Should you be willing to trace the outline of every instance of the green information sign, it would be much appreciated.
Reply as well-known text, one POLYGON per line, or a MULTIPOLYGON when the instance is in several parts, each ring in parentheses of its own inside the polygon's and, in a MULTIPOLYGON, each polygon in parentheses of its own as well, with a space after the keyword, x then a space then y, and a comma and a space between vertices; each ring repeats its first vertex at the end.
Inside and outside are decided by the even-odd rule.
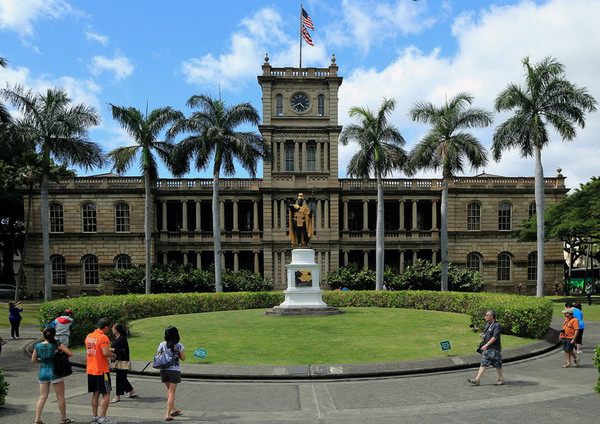
POLYGON ((443 351, 450 350, 451 348, 450 341, 442 341, 440 342, 441 350, 443 351))
POLYGON ((194 353, 193 356, 198 358, 203 359, 205 358, 208 352, 205 350, 198 348, 197 348, 194 353))

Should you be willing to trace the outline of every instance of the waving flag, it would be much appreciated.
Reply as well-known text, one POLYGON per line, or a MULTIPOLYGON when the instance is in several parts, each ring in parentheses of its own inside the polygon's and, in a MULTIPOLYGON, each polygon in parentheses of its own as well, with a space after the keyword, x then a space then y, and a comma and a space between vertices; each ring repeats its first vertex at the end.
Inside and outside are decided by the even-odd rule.
POLYGON ((302 37, 305 41, 305 42, 311 46, 314 46, 312 39, 308 31, 305 26, 302 26, 302 37))
POLYGON ((314 31, 314 28, 312 20, 306 11, 302 8, 301 7, 302 20, 302 24, 306 27, 314 31))

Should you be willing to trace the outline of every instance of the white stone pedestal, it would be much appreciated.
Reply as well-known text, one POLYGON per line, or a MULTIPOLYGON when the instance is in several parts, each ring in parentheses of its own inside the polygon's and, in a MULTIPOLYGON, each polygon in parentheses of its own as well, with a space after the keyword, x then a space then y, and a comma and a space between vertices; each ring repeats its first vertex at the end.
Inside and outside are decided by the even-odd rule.
POLYGON ((267 315, 330 315, 342 313, 339 309, 330 307, 322 300, 322 291, 320 288, 320 265, 315 263, 315 253, 313 249, 306 248, 292 250, 292 259, 291 263, 286 265, 287 271, 287 289, 284 290, 285 298, 284 302, 278 306, 267 312, 267 315))

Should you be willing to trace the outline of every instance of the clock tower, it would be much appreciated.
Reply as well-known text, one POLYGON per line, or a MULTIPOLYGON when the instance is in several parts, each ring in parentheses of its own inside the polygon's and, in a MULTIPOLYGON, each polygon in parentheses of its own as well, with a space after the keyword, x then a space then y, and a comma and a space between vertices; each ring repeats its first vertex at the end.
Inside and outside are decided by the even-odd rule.
POLYGON ((267 55, 258 81, 262 89, 262 110, 263 124, 258 126, 263 138, 272 149, 272 160, 263 164, 263 216, 265 228, 273 228, 272 232, 264 231, 264 261, 265 275, 274 278, 276 288, 285 286, 285 264, 289 257, 291 246, 287 233, 289 227, 287 205, 302 192, 314 214, 315 234, 310 244, 317 253, 317 261, 322 267, 322 276, 339 265, 339 193, 338 168, 338 138, 342 128, 338 123, 338 91, 343 79, 337 73, 338 69, 333 55, 329 68, 297 68, 291 67, 275 68, 270 65, 267 55))

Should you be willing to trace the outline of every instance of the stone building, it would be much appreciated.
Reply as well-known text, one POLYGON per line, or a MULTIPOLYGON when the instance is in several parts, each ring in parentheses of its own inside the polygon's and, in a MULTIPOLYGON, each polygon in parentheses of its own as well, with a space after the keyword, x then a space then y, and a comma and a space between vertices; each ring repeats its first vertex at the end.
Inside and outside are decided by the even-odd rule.
MULTIPOLYGON (((220 179, 223 264, 230 269, 249 269, 273 279, 277 289, 285 288, 285 265, 290 259, 291 247, 287 233, 288 222, 287 205, 302 191, 315 215, 315 234, 311 242, 323 274, 352 262, 373 269, 375 262, 376 189, 374 180, 340 179, 338 175, 338 137, 342 129, 338 122, 338 91, 342 81, 333 57, 329 68, 273 68, 266 57, 258 81, 262 89, 263 124, 258 129, 273 149, 273 161, 264 164, 262 179, 220 179)), ((108 174, 67 179, 50 185, 50 234, 53 292, 56 297, 113 290, 101 281, 102 271, 144 263, 144 196, 142 178, 108 174)), ((481 174, 473 177, 456 177, 449 183, 449 260, 456 265, 481 271, 489 291, 512 292, 517 284, 523 284, 523 292, 535 293, 536 243, 518 243, 512 235, 518 224, 535 212, 533 178, 481 174)), ((161 179, 152 191, 154 207, 152 257, 155 263, 187 263, 206 270, 213 262, 212 213, 212 179, 161 179)), ((384 179, 385 207, 385 264, 401 271, 418 258, 436 262, 440 259, 440 219, 441 179, 413 179, 384 179)), ((38 293, 44 288, 39 195, 35 201, 27 260, 28 292, 38 293)), ((560 242, 548 242, 546 250, 546 281, 562 280, 563 260, 560 242)), ((545 178, 546 205, 559 202, 568 192, 560 172, 555 178, 545 178)))

